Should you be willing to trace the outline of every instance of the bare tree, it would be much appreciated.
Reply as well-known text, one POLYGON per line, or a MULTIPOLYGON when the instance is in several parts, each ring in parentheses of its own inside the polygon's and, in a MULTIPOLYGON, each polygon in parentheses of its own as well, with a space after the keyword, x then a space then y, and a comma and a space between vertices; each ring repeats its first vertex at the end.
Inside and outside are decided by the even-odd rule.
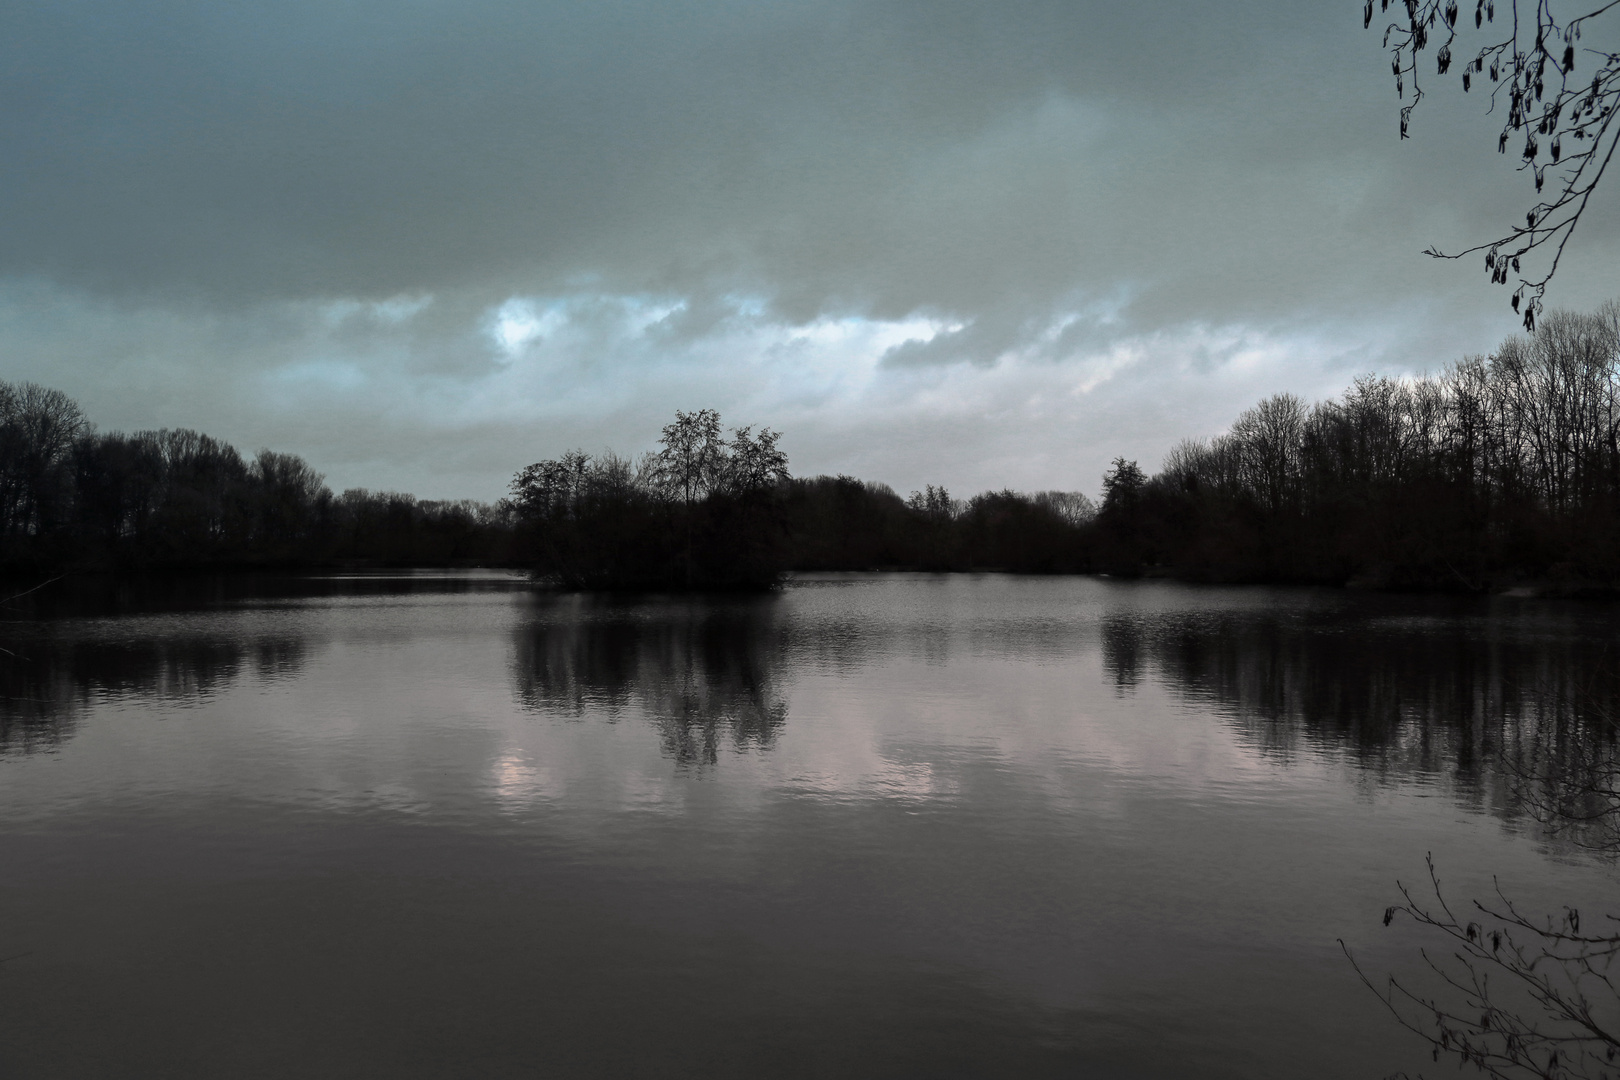
POLYGON ((1437 933, 1445 949, 1420 952, 1436 983, 1432 992, 1415 989, 1391 975, 1380 987, 1356 964, 1357 974, 1387 1007, 1398 1023, 1430 1043, 1435 1061, 1447 1054, 1498 1080, 1596 1080, 1614 1075, 1620 1052, 1620 971, 1613 962, 1620 953, 1620 918, 1605 915, 1596 930, 1582 930, 1581 912, 1571 907, 1539 921, 1523 913, 1497 889, 1494 903, 1477 901, 1459 916, 1445 901, 1432 856, 1427 860, 1431 900, 1419 900, 1405 884, 1398 886, 1405 902, 1386 909, 1384 925, 1404 916, 1437 933))
POLYGON ((688 511, 721 483, 724 473, 726 449, 721 433, 721 421, 717 410, 703 409, 692 413, 677 411, 675 421, 663 428, 660 438, 661 450, 657 452, 658 478, 664 488, 679 499, 688 511))
POLYGON ((571 515, 576 508, 578 498, 585 488, 592 466, 592 458, 581 450, 566 452, 561 459, 541 461, 527 466, 516 475, 510 485, 511 498, 516 509, 524 517, 533 520, 553 520, 571 515))
POLYGON ((909 508, 937 522, 948 522, 959 516, 965 507, 961 500, 953 499, 945 486, 928 484, 923 491, 912 491, 905 503, 909 508))
POLYGON ((1096 518, 1097 508, 1091 499, 1081 492, 1051 490, 1036 493, 1032 500, 1038 505, 1048 510, 1069 525, 1077 527, 1088 524, 1096 518))
POLYGON ((1297 486, 1306 416, 1305 403, 1293 394, 1282 393, 1267 399, 1239 416, 1229 436, 1242 450, 1239 459, 1249 486, 1260 493, 1264 503, 1272 513, 1277 513, 1290 498, 1297 486))
POLYGON ((262 449, 250 467, 259 491, 257 528, 259 540, 274 549, 278 544, 286 549, 307 537, 315 522, 315 516, 331 499, 330 493, 324 483, 324 477, 299 456, 262 449))
POLYGON ((781 434, 768 428, 762 428, 757 436, 753 436, 751 426, 744 426, 733 430, 733 439, 726 448, 725 479, 727 486, 737 494, 749 494, 768 490, 789 479, 787 455, 776 446, 781 434))
MULTIPOLYGON (((1620 52, 1581 44, 1593 21, 1620 7, 1620 0, 1611 0, 1560 21, 1553 0, 1505 0, 1504 20, 1496 20, 1496 0, 1476 0, 1471 32, 1456 0, 1401 0, 1405 16, 1387 25, 1384 35, 1398 94, 1406 103, 1400 108, 1400 136, 1407 139, 1413 112, 1424 96, 1418 54, 1432 48, 1437 75, 1451 73, 1456 56, 1462 57, 1460 81, 1465 93, 1482 77, 1489 80, 1490 111, 1506 107, 1497 150, 1505 155, 1512 144, 1540 199, 1526 212, 1524 226, 1514 225, 1505 233, 1450 254, 1431 247, 1427 255, 1453 259, 1482 252, 1493 284, 1518 283, 1510 302, 1528 330, 1534 330, 1548 283, 1555 274, 1567 244, 1613 158, 1620 132, 1614 121, 1620 101, 1620 52), (1480 34, 1482 42, 1471 55, 1463 51, 1460 36, 1480 34)), ((1374 19, 1373 0, 1365 0, 1364 26, 1374 19)), ((1383 12, 1391 0, 1379 0, 1383 12)))
POLYGON ((63 468, 75 439, 90 428, 78 405, 63 392, 30 383, 15 385, 0 382, 0 536, 37 536, 50 522, 63 468))

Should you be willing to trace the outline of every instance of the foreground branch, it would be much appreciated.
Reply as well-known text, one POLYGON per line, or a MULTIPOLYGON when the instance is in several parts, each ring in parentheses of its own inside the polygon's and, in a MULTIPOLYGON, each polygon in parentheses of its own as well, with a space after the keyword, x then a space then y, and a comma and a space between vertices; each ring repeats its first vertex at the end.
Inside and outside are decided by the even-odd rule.
MULTIPOLYGON (((1518 170, 1529 172, 1538 196, 1551 179, 1549 195, 1526 211, 1524 226, 1515 225, 1496 237, 1449 254, 1431 246, 1425 254, 1451 259, 1482 252, 1492 283, 1506 285, 1512 276, 1519 282, 1510 302, 1528 330, 1534 330, 1546 291, 1568 243, 1614 157, 1620 130, 1614 120, 1620 109, 1620 53, 1580 45, 1588 24, 1620 7, 1620 0, 1611 0, 1560 23, 1549 0, 1507 0, 1507 27, 1494 37, 1496 0, 1476 0, 1472 23, 1485 40, 1462 65, 1459 82, 1466 93, 1480 75, 1490 79, 1489 112, 1504 104, 1506 116, 1497 141, 1499 154, 1523 136, 1518 170)), ((1468 33, 1456 0, 1404 0, 1405 17, 1386 26, 1383 45, 1390 51, 1397 93, 1404 101, 1410 80, 1412 99, 1400 109, 1400 136, 1407 139, 1413 112, 1424 97, 1417 54, 1433 46, 1437 75, 1449 73, 1460 34, 1468 33)), ((1373 3, 1365 0, 1364 25, 1371 26, 1373 3)), ((1382 11, 1389 9, 1390 0, 1380 0, 1382 11)))

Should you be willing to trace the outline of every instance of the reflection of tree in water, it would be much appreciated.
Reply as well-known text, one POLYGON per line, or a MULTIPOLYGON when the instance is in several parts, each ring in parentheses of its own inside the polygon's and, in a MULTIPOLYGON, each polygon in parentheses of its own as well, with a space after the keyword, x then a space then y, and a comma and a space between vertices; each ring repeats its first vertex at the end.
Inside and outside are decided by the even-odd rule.
POLYGON ((14 655, 0 655, 0 756, 15 753, 25 754, 53 749, 71 736, 84 702, 65 671, 55 665, 41 664, 35 659, 40 650, 16 641, 5 645, 14 655))
POLYGON ((1596 696, 1589 685, 1562 686, 1539 697, 1532 712, 1513 728, 1504 756, 1513 798, 1551 833, 1562 835, 1579 846, 1620 857, 1620 715, 1614 699, 1615 681, 1611 676, 1596 696))
POLYGON ((183 702, 209 697, 231 686, 250 662, 262 680, 299 671, 305 660, 306 642, 297 637, 245 637, 157 636, 108 639, 54 636, 34 623, 32 636, 7 636, 0 644, 13 655, 0 654, 0 755, 53 749, 70 737, 86 710, 97 700, 105 698, 183 702))
POLYGON ((1384 777, 1443 777, 1495 808, 1519 805, 1523 778, 1572 768, 1615 737, 1611 717, 1620 716, 1620 683, 1611 649, 1615 628, 1549 634, 1543 626, 1478 624, 1444 619, 1377 619, 1337 613, 1205 612, 1190 618, 1185 613, 1108 615, 1102 629, 1104 663, 1118 685, 1133 686, 1148 670, 1185 697, 1215 704, 1264 754, 1286 756, 1330 748, 1352 754, 1363 769, 1384 777))
POLYGON ((519 627, 515 644, 514 677, 518 697, 527 707, 578 716, 600 711, 613 720, 628 706, 640 710, 656 724, 666 753, 683 765, 713 764, 726 741, 737 749, 769 749, 786 719, 786 703, 776 686, 785 648, 784 634, 775 617, 776 597, 692 598, 629 605, 616 600, 569 596, 543 599, 535 619, 519 627))
POLYGON ((1141 625, 1137 620, 1117 617, 1112 617, 1104 620, 1101 630, 1101 644, 1104 667, 1111 675, 1117 690, 1123 692, 1135 690, 1140 680, 1139 666, 1142 652, 1141 625))

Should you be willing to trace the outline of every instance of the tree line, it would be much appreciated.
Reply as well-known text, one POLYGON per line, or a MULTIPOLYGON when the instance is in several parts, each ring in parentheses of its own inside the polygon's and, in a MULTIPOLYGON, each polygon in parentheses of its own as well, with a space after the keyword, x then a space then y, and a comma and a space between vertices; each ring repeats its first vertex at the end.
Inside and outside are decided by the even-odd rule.
POLYGON ((14 574, 83 570, 223 569, 352 565, 494 565, 526 567, 565 587, 613 589, 759 588, 790 570, 876 568, 1082 570, 1080 537, 1094 510, 1079 493, 987 493, 964 503, 931 486, 905 501, 886 486, 841 476, 792 479, 775 431, 742 426, 726 434, 716 411, 681 412, 662 434, 659 450, 636 459, 577 451, 524 467, 500 502, 420 500, 409 494, 351 489, 335 495, 311 464, 296 455, 263 449, 249 458, 222 440, 190 429, 99 433, 67 394, 37 385, 0 383, 0 570, 14 574))
POLYGON ((1525 578, 1553 578, 1572 584, 1613 586, 1620 553, 1620 306, 1612 302, 1593 314, 1550 313, 1533 336, 1508 338, 1492 355, 1466 357, 1435 375, 1406 380, 1364 376, 1339 399, 1309 406, 1293 395, 1279 394, 1242 413, 1225 435, 1178 445, 1151 479, 1132 463, 1118 459, 1106 477, 1096 554, 1098 567, 1130 572, 1161 566, 1182 575, 1220 579, 1365 583, 1389 587, 1481 589, 1525 578))
POLYGON ((725 427, 716 411, 678 412, 653 451, 636 458, 576 451, 522 468, 499 503, 419 500, 407 494, 350 489, 336 496, 303 458, 265 450, 252 457, 195 430, 97 433, 67 395, 31 384, 0 384, 0 566, 12 572, 52 569, 366 565, 498 565, 527 567, 561 586, 586 589, 759 588, 794 570, 898 569, 1155 574, 1205 580, 1346 583, 1395 588, 1479 590, 1529 579, 1561 581, 1573 588, 1614 588, 1620 557, 1620 304, 1589 314, 1551 312, 1533 336, 1509 338, 1491 355, 1466 357, 1431 377, 1358 379, 1340 398, 1311 404, 1282 393, 1247 409, 1223 435, 1175 446, 1154 476, 1121 457, 1104 474, 1100 507, 1079 492, 985 492, 963 501, 932 484, 903 498, 887 485, 845 476, 792 477, 776 431, 725 427))
POLYGON ((352 489, 334 497, 319 473, 297 455, 264 450, 248 459, 229 444, 193 430, 97 433, 67 394, 35 385, 0 383, 0 566, 14 573, 82 569, 137 569, 321 565, 353 560, 395 564, 451 564, 496 561, 510 557, 500 510, 473 501, 432 502, 401 494, 352 489))

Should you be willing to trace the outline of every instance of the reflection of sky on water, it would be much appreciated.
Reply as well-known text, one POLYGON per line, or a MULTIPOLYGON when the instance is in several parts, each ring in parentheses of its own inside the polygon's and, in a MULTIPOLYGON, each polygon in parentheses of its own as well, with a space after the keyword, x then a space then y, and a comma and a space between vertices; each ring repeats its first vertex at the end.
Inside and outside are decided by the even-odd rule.
MULTIPOLYGON (((15 873, 0 905, 50 907, 54 874, 118 881, 124 859, 162 883, 152 919, 197 895, 246 926, 236 881, 301 911, 393 911, 367 891, 383 880, 428 929, 477 957, 484 927, 506 944, 546 888, 608 924, 588 931, 572 905, 535 922, 526 955, 551 959, 575 945, 649 933, 658 956, 678 941, 728 942, 707 960, 616 960, 611 986, 656 985, 661 1009, 726 994, 751 956, 765 957, 748 1003, 772 1031, 805 1014, 795 986, 827 968, 814 1003, 837 1031, 865 1022, 857 989, 898 978, 898 1002, 956 1026, 987 1016, 1018 1046, 1062 1014, 1082 1048, 1131 1042, 1145 1076, 1171 1075, 1196 1052, 1232 1075, 1380 1075, 1400 1066, 1332 944, 1342 934, 1379 964, 1400 963, 1399 939, 1375 935, 1395 877, 1410 877, 1434 849, 1460 891, 1484 892, 1494 871, 1529 903, 1609 895, 1604 872, 1500 826, 1509 810, 1492 778, 1494 748, 1525 736, 1529 686, 1592 681, 1614 626, 1606 609, 1069 579, 900 576, 807 579, 771 597, 621 599, 535 594, 517 578, 312 584, 303 594, 285 583, 262 603, 231 594, 8 626, 2 644, 30 656, 5 688, 38 688, 0 704, 0 853, 15 873), (478 898, 454 924, 428 897, 446 881, 478 898), (943 971, 973 992, 907 981, 943 971)), ((67 948, 56 936, 117 919, 102 911, 11 918, 41 956, 67 948)), ((400 935, 352 953, 358 971, 381 970, 420 939, 400 935)), ((253 918, 294 922, 266 938, 279 956, 312 932, 277 904, 253 918)), ((571 986, 599 976, 594 954, 557 970, 571 986)), ((489 965, 452 958, 449 974, 484 986, 489 965)), ((525 1028, 492 1004, 487 1039, 525 1028)), ((142 953, 132 971, 170 963, 142 953)))
MULTIPOLYGON (((805 799, 958 799, 973 766, 1014 773, 1061 803, 1074 797, 1060 777, 1073 768, 1239 799, 1256 783, 1312 782, 1347 765, 1360 781, 1440 784, 1470 804, 1509 809, 1497 764, 1550 688, 1573 701, 1576 684, 1596 708, 1620 697, 1606 656, 1615 622, 1604 608, 1261 589, 1199 589, 1148 583, 985 577, 806 578, 769 597, 610 599, 528 593, 517 579, 485 574, 471 590, 463 579, 319 579, 304 591, 282 587, 260 601, 211 593, 188 609, 89 615, 11 628, 0 705, 0 756, 60 749, 91 713, 109 711, 167 722, 199 708, 238 746, 203 773, 280 800, 391 807, 467 804, 474 791, 492 792, 507 814, 537 802, 666 808, 683 803, 689 779, 706 776, 746 803, 774 790, 805 799)), ((205 753, 212 740, 161 739, 165 759, 205 753)), ((99 749, 122 736, 100 731, 99 749)))

